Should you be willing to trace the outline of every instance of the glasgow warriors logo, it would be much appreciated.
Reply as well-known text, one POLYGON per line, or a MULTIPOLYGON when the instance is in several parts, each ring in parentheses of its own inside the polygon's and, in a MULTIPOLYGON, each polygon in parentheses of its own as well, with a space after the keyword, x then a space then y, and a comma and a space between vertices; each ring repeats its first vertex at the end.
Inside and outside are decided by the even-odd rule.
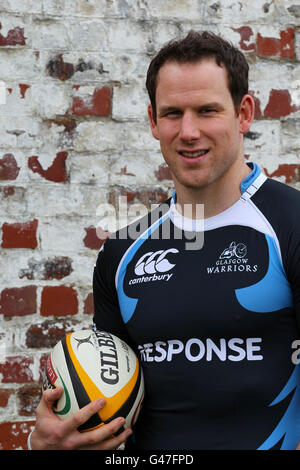
POLYGON ((241 243, 236 244, 236 242, 232 241, 234 242, 231 242, 230 246, 223 251, 219 258, 222 259, 228 259, 233 257, 234 255, 238 258, 243 258, 246 256, 247 252, 247 248, 245 244, 241 243))
POLYGON ((238 272, 256 272, 258 269, 258 265, 253 265, 248 263, 248 258, 246 258, 247 252, 247 246, 243 243, 237 243, 234 241, 232 241, 229 246, 224 249, 215 263, 215 266, 206 267, 207 271, 207 274, 231 273, 238 272))

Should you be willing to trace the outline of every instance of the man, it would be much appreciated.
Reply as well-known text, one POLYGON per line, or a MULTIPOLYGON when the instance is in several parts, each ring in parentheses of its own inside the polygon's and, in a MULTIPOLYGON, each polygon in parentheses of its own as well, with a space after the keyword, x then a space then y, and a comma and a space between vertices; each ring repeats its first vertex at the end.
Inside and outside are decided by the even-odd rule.
POLYGON ((80 434, 76 428, 102 406, 103 402, 94 402, 63 424, 50 410, 61 390, 46 391, 37 410, 37 423, 31 439, 33 448, 115 448, 127 440, 127 449, 295 449, 300 438, 300 419, 299 369, 292 358, 294 342, 299 337, 298 326, 300 311, 300 195, 296 190, 266 178, 256 164, 244 162, 243 138, 253 122, 254 102, 248 91, 248 66, 241 52, 219 37, 207 32, 200 34, 191 31, 183 41, 174 41, 163 48, 151 62, 147 77, 147 87, 151 103, 148 112, 153 137, 160 141, 162 154, 172 173, 175 189, 172 198, 146 217, 109 238, 100 251, 94 274, 95 328, 103 329, 123 338, 140 354, 145 380, 145 402, 134 432, 127 430, 114 437, 122 422, 115 421, 91 432, 80 434))

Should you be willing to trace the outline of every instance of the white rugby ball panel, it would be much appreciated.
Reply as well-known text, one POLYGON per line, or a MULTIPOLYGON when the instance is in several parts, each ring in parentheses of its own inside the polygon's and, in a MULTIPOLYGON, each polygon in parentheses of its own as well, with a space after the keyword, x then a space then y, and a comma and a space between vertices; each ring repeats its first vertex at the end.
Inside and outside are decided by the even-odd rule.
MULTIPOLYGON (((72 389, 74 393, 76 402, 78 409, 80 409, 90 403, 93 399, 87 394, 86 386, 79 376, 75 367, 74 362, 72 359, 72 353, 68 344, 70 337, 74 334, 70 334, 61 341, 68 370, 69 376, 71 380, 72 385, 72 389)), ((95 428, 101 425, 102 421, 99 414, 95 414, 86 422, 78 428, 81 431, 95 428)), ((68 391, 65 388, 65 395, 68 391)), ((90 359, 94 361, 94 357, 90 359)), ((59 407, 59 401, 58 404, 59 407)))
POLYGON ((43 389, 54 388, 61 386, 65 392, 61 398, 56 404, 54 411, 63 419, 67 418, 79 410, 71 379, 63 350, 62 342, 60 341, 51 351, 47 359, 47 363, 43 375, 43 389))

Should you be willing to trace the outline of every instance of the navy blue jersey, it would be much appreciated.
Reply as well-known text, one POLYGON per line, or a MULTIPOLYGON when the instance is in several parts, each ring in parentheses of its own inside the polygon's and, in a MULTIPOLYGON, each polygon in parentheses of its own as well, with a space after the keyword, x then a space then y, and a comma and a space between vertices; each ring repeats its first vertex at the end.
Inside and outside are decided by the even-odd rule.
POLYGON ((145 449, 295 449, 300 439, 300 376, 297 351, 299 347, 300 291, 300 193, 296 190, 266 177, 255 164, 250 164, 252 171, 241 184, 241 197, 236 203, 220 214, 202 221, 187 219, 177 212, 175 203, 176 195, 143 218, 111 236, 100 250, 94 272, 95 326, 119 336, 130 344, 140 357, 145 379, 145 402, 128 448, 145 449))

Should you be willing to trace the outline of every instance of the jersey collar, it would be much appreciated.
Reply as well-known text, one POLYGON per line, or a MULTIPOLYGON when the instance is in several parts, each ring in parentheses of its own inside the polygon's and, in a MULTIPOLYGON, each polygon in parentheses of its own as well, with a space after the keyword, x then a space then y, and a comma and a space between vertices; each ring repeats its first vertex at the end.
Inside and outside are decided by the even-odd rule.
MULTIPOLYGON (((254 162, 246 162, 247 166, 251 169, 251 173, 248 174, 241 183, 240 186, 241 195, 242 195, 247 192, 247 191, 253 184, 257 190, 266 179, 265 175, 262 173, 258 165, 254 162), (256 179, 259 184, 255 185, 254 183, 256 179)), ((171 200, 171 204, 177 203, 176 202, 177 198, 176 191, 174 189, 171 200)), ((252 192, 251 196, 254 193, 252 192)))
MULTIPOLYGON (((241 196, 240 198, 234 205, 227 209, 222 213, 205 220, 205 225, 209 225, 209 221, 214 221, 216 220, 229 211, 233 210, 235 206, 245 202, 255 193, 266 180, 268 178, 261 171, 259 167, 256 163, 252 162, 247 162, 247 164, 251 170, 251 173, 248 174, 240 184, 241 196)), ((170 203, 170 215, 171 219, 175 225, 183 230, 192 231, 203 231, 204 224, 203 226, 204 221, 200 219, 190 219, 183 216, 177 211, 176 206, 176 198, 177 200, 176 190, 174 190, 170 203)))

